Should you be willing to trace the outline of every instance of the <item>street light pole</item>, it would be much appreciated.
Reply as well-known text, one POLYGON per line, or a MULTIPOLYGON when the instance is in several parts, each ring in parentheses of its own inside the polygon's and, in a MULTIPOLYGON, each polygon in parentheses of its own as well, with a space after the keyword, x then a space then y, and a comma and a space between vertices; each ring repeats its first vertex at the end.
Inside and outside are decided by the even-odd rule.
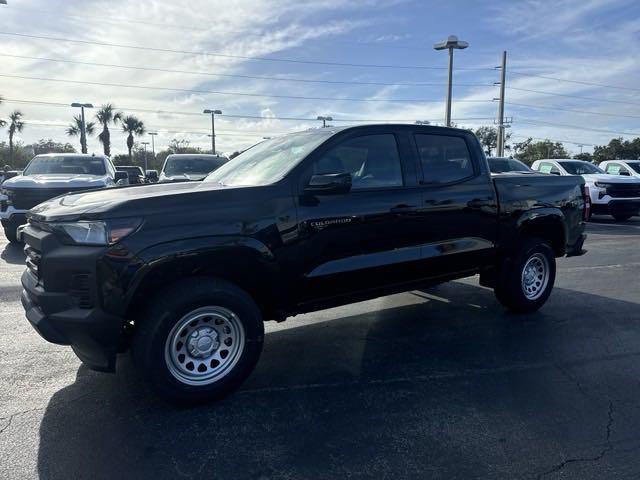
POLYGON ((453 49, 464 49, 469 46, 468 42, 458 40, 458 39, 455 35, 451 35, 444 41, 436 43, 433 48, 436 50, 448 50, 449 54, 448 73, 448 83, 446 104, 445 113, 445 123, 447 127, 451 126, 451 113, 452 93, 453 71, 453 49))
POLYGON ((317 119, 323 122, 323 128, 326 128, 326 122, 329 121, 333 121, 333 118, 330 116, 318 116, 317 119))
POLYGON ((86 132, 85 116, 84 112, 84 108, 93 108, 93 105, 89 103, 81 103, 75 102, 70 105, 76 108, 81 108, 81 125, 80 140, 82 153, 85 154, 87 153, 86 132))
POLYGON ((214 120, 215 114, 219 114, 218 115, 222 114, 222 111, 218 109, 206 109, 202 112, 206 114, 211 114, 211 126, 212 134, 211 132, 212 146, 212 154, 216 155, 215 144, 215 125, 214 120))
POLYGON ((146 174, 147 168, 148 170, 147 153, 147 145, 149 145, 149 142, 141 142, 144 146, 144 164, 145 168, 144 169, 146 174))
POLYGON ((152 153, 153 160, 154 159, 155 161, 155 142, 154 140, 156 135, 158 135, 158 133, 156 132, 150 132, 148 133, 151 137, 152 153))

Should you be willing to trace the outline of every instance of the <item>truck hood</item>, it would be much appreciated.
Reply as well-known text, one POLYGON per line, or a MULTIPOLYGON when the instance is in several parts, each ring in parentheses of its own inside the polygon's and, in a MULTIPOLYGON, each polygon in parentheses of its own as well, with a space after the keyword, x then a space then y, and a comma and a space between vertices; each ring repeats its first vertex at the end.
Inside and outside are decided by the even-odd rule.
POLYGON ((635 184, 639 183, 639 180, 631 177, 627 177, 615 175, 605 174, 586 174, 581 176, 585 179, 585 183, 592 184, 595 182, 611 183, 618 184, 635 184))
POLYGON ((123 217, 129 216, 144 215, 149 212, 157 213, 159 209, 178 208, 182 201, 195 201, 186 199, 186 194, 206 193, 212 190, 238 190, 213 183, 188 182, 174 183, 136 185, 104 189, 86 192, 73 193, 58 197, 43 203, 31 209, 29 213, 32 218, 41 221, 71 221, 80 219, 123 217))
POLYGON ((169 176, 167 176, 163 173, 160 177, 159 181, 162 182, 198 181, 203 179, 209 174, 184 174, 169 176))
POLYGON ((109 176, 84 175, 72 174, 74 175, 58 174, 44 174, 40 175, 21 175, 8 179, 3 183, 3 187, 15 189, 22 188, 66 188, 73 189, 86 187, 87 188, 99 188, 111 183, 109 176))

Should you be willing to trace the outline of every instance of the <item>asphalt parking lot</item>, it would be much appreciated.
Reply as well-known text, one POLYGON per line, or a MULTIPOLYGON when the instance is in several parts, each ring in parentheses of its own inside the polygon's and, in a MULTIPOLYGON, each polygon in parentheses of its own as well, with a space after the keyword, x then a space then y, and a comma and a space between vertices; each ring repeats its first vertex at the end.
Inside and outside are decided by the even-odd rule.
POLYGON ((69 348, 47 344, 28 325, 19 302, 19 277, 23 267, 22 249, 0 243, 0 479, 49 478, 218 478, 223 479, 454 478, 640 478, 640 218, 622 225, 603 218, 588 227, 587 256, 560 260, 556 287, 547 305, 537 314, 520 317, 506 313, 495 300, 491 291, 478 286, 476 278, 289 319, 283 324, 268 324, 264 353, 257 369, 239 392, 219 403, 193 409, 175 409, 155 398, 137 378, 126 355, 118 361, 119 375, 99 374, 83 368, 69 348))

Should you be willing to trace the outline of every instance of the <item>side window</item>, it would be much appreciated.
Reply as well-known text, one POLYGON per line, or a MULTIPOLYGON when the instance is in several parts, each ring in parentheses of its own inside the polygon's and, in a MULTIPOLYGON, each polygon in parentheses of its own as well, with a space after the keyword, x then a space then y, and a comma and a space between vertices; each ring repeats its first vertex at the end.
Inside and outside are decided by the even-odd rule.
POLYGON ((377 134, 357 137, 346 140, 328 151, 313 164, 313 174, 342 173, 350 173, 352 178, 352 190, 391 187, 399 187, 403 185, 401 162, 394 134, 377 134))
POLYGON ((560 170, 554 164, 546 162, 542 162, 539 166, 538 168, 541 173, 553 174, 557 174, 557 175, 561 174, 560 170))
POLYGON ((464 139, 460 137, 440 135, 416 134, 415 138, 423 170, 424 182, 430 184, 443 184, 461 180, 474 176, 474 169, 470 154, 464 139))
POLYGON ((605 170, 606 173, 614 175, 621 175, 621 165, 619 164, 609 163, 611 164, 608 164, 605 170))

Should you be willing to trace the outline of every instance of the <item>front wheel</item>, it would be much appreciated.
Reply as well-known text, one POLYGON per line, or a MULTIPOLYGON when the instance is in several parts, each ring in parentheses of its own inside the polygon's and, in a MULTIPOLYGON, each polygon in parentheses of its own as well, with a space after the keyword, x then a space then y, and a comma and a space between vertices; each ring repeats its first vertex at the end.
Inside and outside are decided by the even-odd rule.
POLYGON ((248 294, 236 286, 223 280, 208 278, 193 278, 184 280, 160 293, 153 301, 135 327, 132 343, 132 356, 142 374, 165 399, 177 404, 194 404, 222 398, 235 390, 251 373, 261 353, 264 334, 263 321, 258 307, 248 294))
POLYGON ((5 236, 10 243, 18 243, 17 232, 15 228, 6 228, 5 226, 4 231, 5 236))
POLYGON ((554 284, 556 272, 555 256, 552 248, 545 240, 538 238, 529 238, 522 242, 516 254, 502 265, 497 283, 494 290, 497 300, 510 310, 517 313, 528 313, 536 311, 547 301, 554 284))

